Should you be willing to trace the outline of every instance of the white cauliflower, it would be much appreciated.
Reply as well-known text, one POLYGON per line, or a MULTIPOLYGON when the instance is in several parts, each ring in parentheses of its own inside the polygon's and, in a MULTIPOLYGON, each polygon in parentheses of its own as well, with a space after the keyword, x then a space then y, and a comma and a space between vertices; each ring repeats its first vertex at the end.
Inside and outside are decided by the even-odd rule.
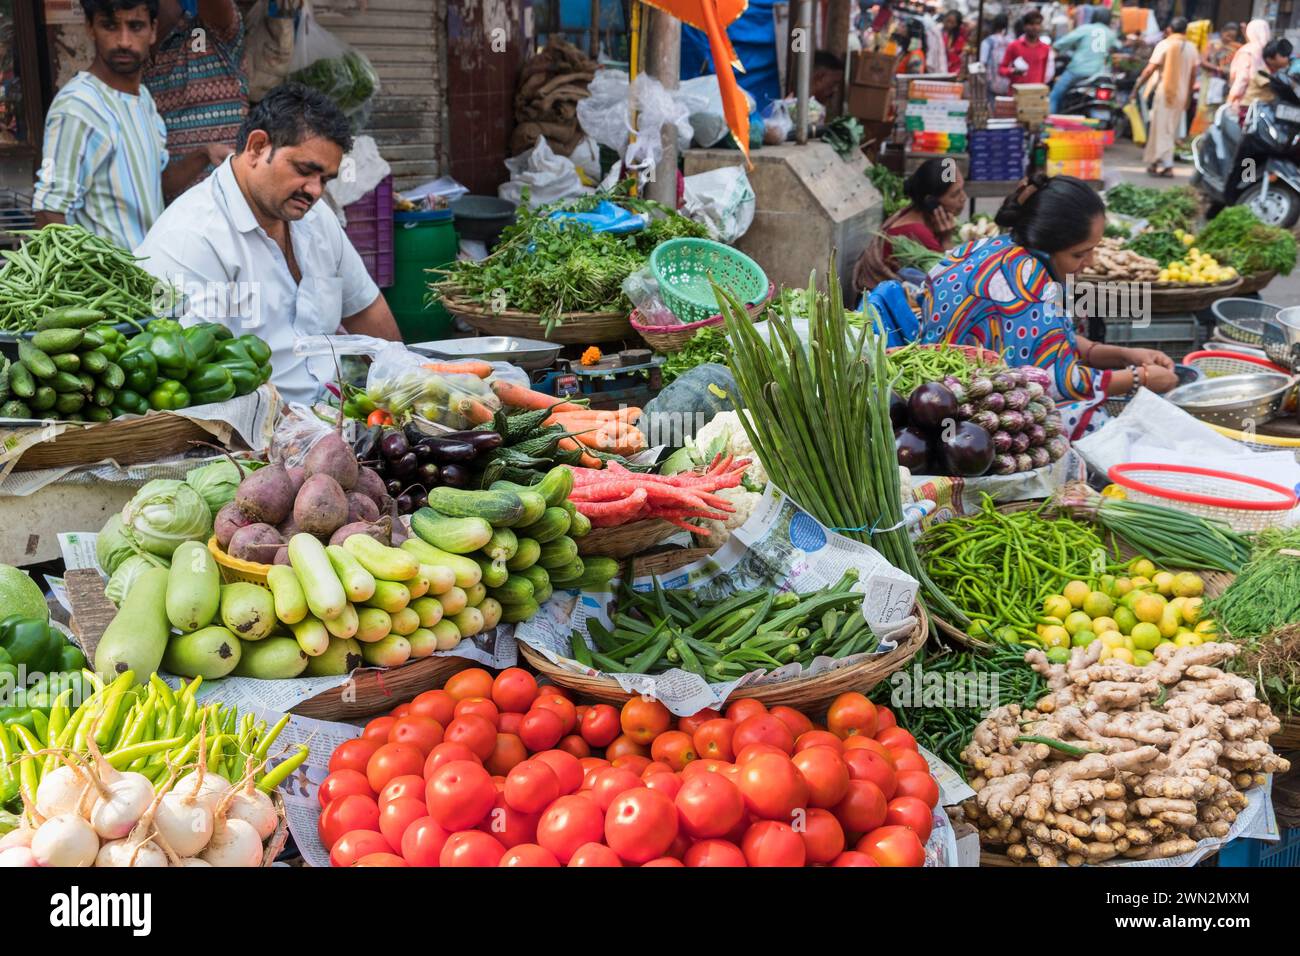
POLYGON ((711 547, 722 545, 728 540, 731 530, 742 526, 748 519, 762 497, 762 493, 752 492, 739 486, 720 490, 716 494, 735 505, 735 510, 725 522, 712 519, 699 519, 693 522, 709 529, 710 535, 702 540, 711 547))
POLYGON ((749 457, 752 461, 746 472, 746 477, 760 487, 767 484, 769 477, 752 446, 737 411, 724 411, 716 414, 714 418, 700 429, 688 444, 702 456, 707 456, 707 450, 721 438, 722 454, 737 457, 749 457))

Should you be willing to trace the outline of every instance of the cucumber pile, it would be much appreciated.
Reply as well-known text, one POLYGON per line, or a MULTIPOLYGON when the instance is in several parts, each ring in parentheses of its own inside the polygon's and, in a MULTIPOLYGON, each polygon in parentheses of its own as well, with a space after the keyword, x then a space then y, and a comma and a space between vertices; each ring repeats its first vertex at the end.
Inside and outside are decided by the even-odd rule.
POLYGON ((0 371, 0 417, 25 419, 50 418, 71 421, 106 422, 115 417, 112 408, 118 392, 125 384, 125 373, 104 350, 113 331, 100 325, 105 315, 96 309, 68 308, 46 313, 38 323, 38 330, 30 339, 18 338, 18 360, 0 371))

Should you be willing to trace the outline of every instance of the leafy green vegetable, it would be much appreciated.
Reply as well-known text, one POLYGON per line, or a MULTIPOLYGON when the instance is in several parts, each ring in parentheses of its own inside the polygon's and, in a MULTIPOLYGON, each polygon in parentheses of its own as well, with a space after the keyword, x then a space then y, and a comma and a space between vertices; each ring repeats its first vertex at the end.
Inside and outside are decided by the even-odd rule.
POLYGON ((1120 183, 1106 192, 1107 207, 1112 211, 1145 219, 1154 230, 1188 229, 1194 224, 1199 211, 1199 199, 1194 188, 1185 186, 1165 189, 1139 186, 1128 183, 1120 183))
POLYGON ((141 549, 162 557, 170 558, 180 544, 187 541, 206 541, 212 531, 212 515, 203 497, 193 488, 183 481, 171 479, 155 479, 144 485, 124 508, 122 514, 124 534, 141 549))
POLYGON ((856 154, 863 137, 863 127, 857 119, 845 115, 831 121, 822 135, 822 140, 830 145, 843 160, 849 160, 856 154))
POLYGON ((1226 208, 1210 221, 1197 237, 1196 244, 1201 251, 1211 255, 1223 264, 1231 266, 1244 275, 1273 270, 1286 276, 1294 269, 1297 259, 1297 244, 1295 236, 1289 231, 1263 224, 1247 206, 1234 206, 1226 208))
POLYGON ((911 267, 927 273, 936 265, 944 260, 945 254, 931 249, 919 242, 905 235, 888 235, 878 233, 885 241, 889 242, 894 259, 899 267, 911 267))
POLYGON ((713 325, 701 329, 687 342, 683 348, 669 355, 661 369, 662 382, 665 387, 686 372, 700 365, 709 363, 726 364, 728 355, 728 340, 724 325, 713 325))
POLYGON ((1187 248, 1181 240, 1171 232, 1163 231, 1150 231, 1140 235, 1127 243, 1126 248, 1135 253, 1155 260, 1162 268, 1181 258, 1187 253, 1187 248))
POLYGON ((305 85, 324 93, 332 98, 342 111, 349 113, 358 108, 374 95, 378 76, 369 62, 358 52, 350 50, 339 57, 319 59, 290 75, 288 79, 305 85))
POLYGON ((884 216, 887 218, 907 205, 908 201, 903 190, 903 179, 882 164, 876 163, 868 167, 866 174, 874 187, 881 193, 884 203, 884 216))

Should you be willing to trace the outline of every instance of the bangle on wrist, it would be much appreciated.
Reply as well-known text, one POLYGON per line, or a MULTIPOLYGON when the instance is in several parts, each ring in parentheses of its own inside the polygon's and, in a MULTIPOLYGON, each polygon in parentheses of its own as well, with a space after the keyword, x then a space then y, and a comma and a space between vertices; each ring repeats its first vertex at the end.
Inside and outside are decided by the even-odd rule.
POLYGON ((1136 395, 1140 387, 1139 367, 1135 365, 1130 365, 1129 369, 1131 376, 1131 384, 1126 396, 1129 401, 1136 395))

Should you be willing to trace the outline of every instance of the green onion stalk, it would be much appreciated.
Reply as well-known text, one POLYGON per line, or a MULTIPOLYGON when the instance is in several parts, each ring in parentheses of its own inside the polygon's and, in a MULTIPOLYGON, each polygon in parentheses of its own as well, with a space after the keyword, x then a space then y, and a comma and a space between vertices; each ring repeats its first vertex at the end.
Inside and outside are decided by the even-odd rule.
POLYGON ((868 323, 854 329, 847 319, 837 275, 832 264, 828 279, 829 295, 817 292, 814 275, 806 295, 809 342, 806 349, 794 329, 795 318, 786 301, 768 311, 769 340, 759 334, 740 301, 715 285, 732 348, 730 366, 749 415, 741 418, 746 434, 773 481, 801 507, 828 528, 868 544, 920 582, 928 601, 949 620, 963 627, 968 622, 964 614, 928 579, 903 521, 900 482, 889 415, 891 386, 883 337, 868 323))

